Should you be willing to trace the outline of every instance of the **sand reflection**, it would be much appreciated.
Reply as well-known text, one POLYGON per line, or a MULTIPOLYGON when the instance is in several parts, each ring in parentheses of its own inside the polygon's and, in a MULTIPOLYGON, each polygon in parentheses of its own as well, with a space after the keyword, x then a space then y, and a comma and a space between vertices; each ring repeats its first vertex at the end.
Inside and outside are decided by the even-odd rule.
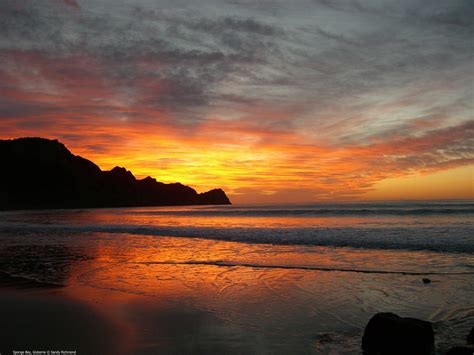
POLYGON ((341 349, 358 340, 363 326, 373 313, 388 310, 411 316, 440 321, 449 321, 450 317, 460 317, 473 303, 467 296, 472 294, 472 275, 433 275, 437 287, 426 287, 416 273, 423 262, 423 270, 440 271, 454 270, 451 262, 437 258, 437 265, 430 265, 429 253, 377 251, 319 247, 258 245, 185 238, 135 236, 123 234, 115 237, 115 242, 102 242, 99 234, 94 248, 95 260, 85 262, 70 274, 70 296, 91 304, 101 312, 106 312, 119 323, 126 326, 134 339, 133 346, 145 349, 177 349, 186 335, 194 337, 199 347, 224 351, 215 335, 231 337, 237 349, 252 349, 256 343, 265 344, 265 350, 274 347, 292 349, 299 343, 302 351, 321 349, 317 340, 318 334, 335 332, 346 335, 339 340, 341 349), (176 325, 184 319, 195 325, 182 328, 176 325), (395 273, 364 273, 359 270, 388 271, 395 273), (326 270, 312 270, 305 267, 318 267, 326 270), (401 265, 400 258, 404 258, 406 262, 401 265))

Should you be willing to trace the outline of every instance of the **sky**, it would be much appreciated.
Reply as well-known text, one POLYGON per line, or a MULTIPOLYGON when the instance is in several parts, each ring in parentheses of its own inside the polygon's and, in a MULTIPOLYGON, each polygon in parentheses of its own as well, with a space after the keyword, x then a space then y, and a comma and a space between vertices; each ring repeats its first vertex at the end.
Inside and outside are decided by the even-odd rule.
POLYGON ((192 0, 4 0, 0 1, 0 139, 37 136, 61 140, 72 152, 96 162, 103 170, 123 165, 139 178, 151 176, 162 182, 181 182, 201 191, 222 187, 234 203, 297 202, 345 200, 474 198, 474 57, 474 2, 470 0, 292 0, 192 0))

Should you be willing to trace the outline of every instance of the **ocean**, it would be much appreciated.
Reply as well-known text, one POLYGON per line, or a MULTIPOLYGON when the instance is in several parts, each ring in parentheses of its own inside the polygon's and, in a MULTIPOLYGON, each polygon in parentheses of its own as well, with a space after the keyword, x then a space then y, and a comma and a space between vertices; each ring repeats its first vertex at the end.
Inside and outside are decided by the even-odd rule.
POLYGON ((442 352, 452 345, 462 343, 474 320, 474 201, 433 201, 429 202, 401 202, 163 207, 26 211, 6 211, 0 213, 0 271, 14 278, 57 287, 63 295, 94 307, 124 325, 133 336, 128 343, 126 353, 182 352, 283 353, 360 353, 360 339, 366 322, 377 312, 388 311, 433 322, 438 351, 442 352), (430 284, 423 283, 422 278, 430 279, 430 284))

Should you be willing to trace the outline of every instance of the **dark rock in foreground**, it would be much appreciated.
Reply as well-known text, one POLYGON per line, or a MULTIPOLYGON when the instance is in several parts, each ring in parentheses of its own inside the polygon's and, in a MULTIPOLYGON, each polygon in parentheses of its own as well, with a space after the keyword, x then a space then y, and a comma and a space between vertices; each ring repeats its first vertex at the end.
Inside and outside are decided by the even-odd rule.
POLYGON ((370 319, 365 329, 362 341, 362 347, 364 354, 368 355, 372 354, 385 355, 405 354, 410 355, 431 355, 434 351, 434 335, 431 323, 413 318, 404 318, 392 313, 378 313, 370 319))
POLYGON ((39 138, 22 138, 11 140, 0 140, 0 160, 1 164, 0 185, 0 210, 26 209, 65 208, 111 207, 222 204, 231 204, 223 190, 217 189, 205 193, 199 194, 193 189, 180 183, 168 184, 161 183, 150 177, 141 180, 137 180, 132 173, 124 168, 116 167, 110 171, 103 171, 92 162, 79 156, 75 156, 62 144, 57 141, 39 138))

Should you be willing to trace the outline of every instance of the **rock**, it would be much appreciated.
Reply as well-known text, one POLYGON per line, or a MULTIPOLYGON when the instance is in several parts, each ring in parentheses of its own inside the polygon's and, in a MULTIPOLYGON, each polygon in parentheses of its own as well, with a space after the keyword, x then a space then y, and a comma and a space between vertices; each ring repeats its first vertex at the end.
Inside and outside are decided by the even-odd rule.
POLYGON ((413 318, 403 318, 393 313, 378 313, 370 319, 365 329, 362 339, 362 347, 364 354, 368 355, 372 354, 385 355, 405 354, 408 355, 431 355, 434 351, 434 335, 431 323, 429 322, 413 318))
POLYGON ((427 278, 423 278, 422 280, 424 284, 428 284, 432 282, 431 280, 427 278))
POLYGON ((131 172, 122 167, 116 167, 109 171, 103 171, 94 163, 84 158, 74 155, 62 144, 56 140, 52 140, 40 138, 22 138, 11 140, 0 140, 0 162, 2 169, 0 176, 0 210, 31 209, 60 208, 82 208, 107 207, 184 205, 231 204, 224 191, 220 189, 216 189, 200 194, 190 187, 177 183, 166 184, 149 177, 141 180, 135 178, 131 172))
POLYGON ((447 351, 446 355, 471 355, 474 353, 474 349, 468 347, 460 346, 456 346, 447 351))
POLYGON ((230 204, 230 202, 225 193, 222 189, 214 189, 207 192, 199 194, 199 204, 230 204))
POLYGON ((472 327, 469 334, 468 333, 467 340, 466 338, 468 344, 474 344, 474 327, 472 327))

